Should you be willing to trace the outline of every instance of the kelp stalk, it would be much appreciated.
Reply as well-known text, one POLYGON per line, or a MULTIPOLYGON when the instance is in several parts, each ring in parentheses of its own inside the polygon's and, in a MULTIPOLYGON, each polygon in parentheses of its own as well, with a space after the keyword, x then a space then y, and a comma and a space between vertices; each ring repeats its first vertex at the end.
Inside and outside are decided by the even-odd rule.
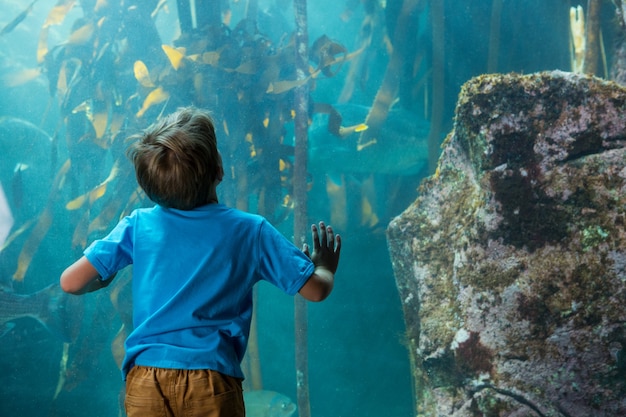
POLYGON ((256 22, 257 21, 258 11, 258 0, 248 0, 246 4, 246 8, 245 13, 246 19, 256 22))
POLYGON ((491 73, 497 72, 499 51, 500 49, 500 38, 501 18, 503 2, 502 0, 493 0, 492 5, 492 9, 490 25, 490 30, 489 47, 487 71, 491 73))
POLYGON ((598 66, 600 43, 599 39, 601 0, 589 0, 587 5, 586 28, 586 44, 583 73, 592 75, 596 75, 598 70, 598 66))
POLYGON ((571 70, 575 73, 582 73, 584 65, 586 44, 585 23, 583 7, 579 5, 576 7, 570 7, 570 38, 571 70))
MULTIPOLYGON (((305 232, 307 224, 307 176, 308 118, 308 86, 306 82, 294 89, 295 111, 295 144, 293 182, 295 206, 294 211, 294 241, 300 247, 305 240, 305 232)), ((310 417, 310 408, 308 378, 307 319, 307 310, 306 301, 301 297, 294 297, 295 351, 298 412, 300 417, 310 417)), ((306 0, 294 0, 294 9, 296 28, 295 50, 296 74, 296 80, 306 79, 308 75, 308 49, 307 4, 306 0)))
POLYGON ((423 0, 404 0, 398 16, 392 40, 393 50, 384 75, 382 83, 378 90, 375 98, 365 122, 369 128, 361 133, 358 144, 360 149, 374 144, 387 117, 390 108, 397 98, 402 70, 408 56, 412 55, 409 51, 412 46, 409 34, 417 32, 417 14, 420 10, 423 0))
POLYGON ((443 120, 445 83, 444 72, 445 62, 444 47, 445 49, 444 4, 444 0, 434 0, 430 2, 430 7, 432 27, 432 101, 431 127, 428 140, 429 158, 429 172, 434 173, 436 169, 440 153, 440 133, 443 120))

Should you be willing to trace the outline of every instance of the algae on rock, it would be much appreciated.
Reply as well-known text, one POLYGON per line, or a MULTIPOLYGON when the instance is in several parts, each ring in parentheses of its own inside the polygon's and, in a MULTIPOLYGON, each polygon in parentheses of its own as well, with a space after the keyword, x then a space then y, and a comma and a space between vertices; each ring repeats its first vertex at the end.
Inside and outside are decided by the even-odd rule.
POLYGON ((626 88, 596 78, 555 71, 526 75, 483 75, 464 84, 457 105, 454 129, 446 140, 436 173, 422 183, 418 199, 389 225, 387 232, 389 248, 405 317, 415 388, 417 416, 626 416, 626 235, 624 231, 626 195, 626 88))

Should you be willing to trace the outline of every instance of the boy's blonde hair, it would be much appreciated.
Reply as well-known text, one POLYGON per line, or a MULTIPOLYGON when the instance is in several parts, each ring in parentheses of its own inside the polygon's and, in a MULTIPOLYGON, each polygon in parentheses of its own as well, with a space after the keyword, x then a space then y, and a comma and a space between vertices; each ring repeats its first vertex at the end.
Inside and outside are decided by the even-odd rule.
POLYGON ((127 153, 135 168, 137 182, 152 201, 164 207, 186 210, 190 210, 211 202, 215 182, 220 177, 222 170, 213 121, 207 112, 191 107, 181 109, 150 126, 142 133, 131 137, 134 141, 129 147, 127 153))

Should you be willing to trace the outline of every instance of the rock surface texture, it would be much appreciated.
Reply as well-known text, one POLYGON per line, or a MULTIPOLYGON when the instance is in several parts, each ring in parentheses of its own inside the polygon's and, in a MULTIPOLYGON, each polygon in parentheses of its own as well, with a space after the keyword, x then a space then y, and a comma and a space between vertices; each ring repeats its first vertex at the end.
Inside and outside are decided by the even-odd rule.
POLYGON ((457 106, 454 129, 445 141, 437 172, 421 184, 419 198, 387 227, 388 243, 404 313, 415 386, 416 415, 423 416, 554 416, 563 417, 626 416, 626 147, 626 90, 614 83, 563 72, 524 75, 485 75, 469 81, 462 89, 457 106))

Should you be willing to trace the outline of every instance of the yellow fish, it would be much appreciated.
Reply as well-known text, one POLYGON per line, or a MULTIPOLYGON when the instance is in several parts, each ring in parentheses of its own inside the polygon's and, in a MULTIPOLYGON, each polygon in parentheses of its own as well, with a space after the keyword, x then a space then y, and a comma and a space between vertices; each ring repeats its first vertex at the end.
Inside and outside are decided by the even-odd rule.
POLYGON ((305 78, 300 80, 287 80, 272 82, 269 85, 266 91, 266 93, 276 94, 280 94, 288 91, 296 87, 303 85, 309 81, 310 77, 305 78))
POLYGON ((141 60, 137 60, 134 64, 134 73, 135 77, 140 84, 144 87, 151 87, 149 88, 156 87, 152 80, 148 69, 146 65, 141 60))
POLYGON ((355 133, 362 132, 368 129, 368 125, 364 123, 361 123, 356 125, 347 127, 340 126, 339 129, 339 134, 342 138, 343 137, 352 133, 355 133))
POLYGON ((162 48, 169 60, 172 66, 177 71, 182 64, 185 52, 185 48, 174 48, 168 45, 163 44, 162 48))
POLYGON ((170 97, 169 93, 165 91, 162 87, 158 87, 150 92, 145 99, 141 109, 136 113, 136 118, 141 118, 149 108, 156 104, 166 101, 170 97))
POLYGON ((10 32, 18 26, 28 15, 32 11, 33 7, 37 0, 35 0, 30 3, 30 5, 15 18, 0 30, 0 37, 10 32))

